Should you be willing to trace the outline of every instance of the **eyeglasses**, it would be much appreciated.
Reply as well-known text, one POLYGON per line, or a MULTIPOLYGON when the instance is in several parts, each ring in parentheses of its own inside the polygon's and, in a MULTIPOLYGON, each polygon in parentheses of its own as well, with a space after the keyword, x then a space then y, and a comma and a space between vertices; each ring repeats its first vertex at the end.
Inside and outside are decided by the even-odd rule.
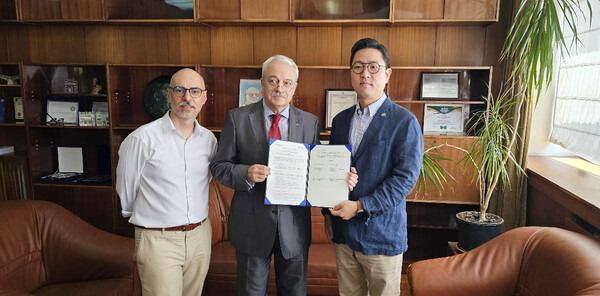
POLYGON ((191 88, 188 89, 181 86, 176 86, 172 87, 166 87, 172 90, 175 97, 178 98, 183 98, 185 95, 186 91, 189 91, 190 96, 193 98, 198 98, 207 90, 199 88, 195 87, 191 88))
POLYGON ((354 73, 359 74, 363 73, 366 64, 368 70, 371 74, 375 74, 379 72, 380 68, 382 67, 386 68, 386 66, 385 65, 381 65, 376 62, 366 63, 357 62, 352 65, 351 69, 354 73))
MULTIPOLYGON (((295 84, 296 83, 291 80, 284 80, 283 83, 283 89, 287 91, 289 91, 295 84)), ((280 80, 279 80, 275 78, 270 78, 267 80, 267 84, 274 88, 277 88, 280 84, 280 80)))

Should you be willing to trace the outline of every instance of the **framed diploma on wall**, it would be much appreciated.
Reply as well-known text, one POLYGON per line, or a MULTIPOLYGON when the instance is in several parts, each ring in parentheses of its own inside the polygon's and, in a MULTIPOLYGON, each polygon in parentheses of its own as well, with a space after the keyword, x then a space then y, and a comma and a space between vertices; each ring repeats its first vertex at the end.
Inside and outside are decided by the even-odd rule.
POLYGON ((421 76, 421 94, 420 98, 423 100, 459 100, 459 72, 454 72, 432 73, 423 72, 421 76))
POLYGON ((425 104, 424 107, 423 132, 424 135, 451 135, 460 136, 465 135, 465 125, 469 115, 469 104, 425 104))
POLYGON ((332 127, 332 122, 334 117, 340 112, 350 107, 355 105, 357 102, 357 95, 355 91, 351 90, 325 89, 326 105, 326 128, 329 129, 332 127))

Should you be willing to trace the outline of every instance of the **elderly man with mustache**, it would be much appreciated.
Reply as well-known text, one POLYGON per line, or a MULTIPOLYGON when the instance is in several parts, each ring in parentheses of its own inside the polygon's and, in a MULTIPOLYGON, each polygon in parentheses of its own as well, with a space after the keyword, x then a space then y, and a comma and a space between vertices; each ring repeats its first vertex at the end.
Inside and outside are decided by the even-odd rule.
MULTIPOLYGON (((220 138, 217 154, 211 165, 213 176, 221 183, 236 190, 231 205, 228 223, 229 240, 236 251, 238 295, 267 295, 270 262, 273 254, 276 277, 277 295, 306 295, 306 284, 308 253, 311 237, 310 208, 297 206, 265 205, 265 180, 270 173, 270 169, 267 165, 269 149, 269 138, 273 138, 300 143, 315 144, 319 143, 320 124, 317 117, 290 105, 297 86, 298 68, 290 58, 280 55, 275 55, 263 62, 261 83, 264 95, 264 99, 256 103, 228 111, 220 138)), ((356 183, 356 174, 349 174, 349 186, 356 183)))
POLYGON ((122 213, 135 227, 135 246, 137 263, 144 295, 201 295, 204 281, 209 267, 211 248, 211 227, 208 218, 208 202, 210 174, 209 165, 216 152, 217 141, 212 132, 199 125, 196 118, 207 98, 204 80, 197 72, 186 68, 175 73, 172 77, 167 93, 171 109, 161 118, 140 127, 131 133, 122 143, 119 152, 116 189, 121 201, 122 213))

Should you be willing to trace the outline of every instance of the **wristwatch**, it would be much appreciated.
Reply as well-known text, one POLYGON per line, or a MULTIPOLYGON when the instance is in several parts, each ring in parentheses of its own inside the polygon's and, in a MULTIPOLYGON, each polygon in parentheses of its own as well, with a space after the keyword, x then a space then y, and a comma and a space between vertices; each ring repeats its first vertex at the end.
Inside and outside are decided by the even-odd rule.
POLYGON ((360 217, 364 217, 365 213, 364 209, 360 209, 356 211, 356 216, 360 217))

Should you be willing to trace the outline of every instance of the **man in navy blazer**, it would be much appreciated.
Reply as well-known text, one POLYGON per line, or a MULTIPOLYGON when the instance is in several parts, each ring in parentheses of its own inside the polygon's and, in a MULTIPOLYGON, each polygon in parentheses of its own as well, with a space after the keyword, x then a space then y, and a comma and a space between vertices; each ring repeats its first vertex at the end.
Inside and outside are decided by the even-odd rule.
POLYGON ((413 189, 417 181, 422 161, 423 141, 420 125, 414 115, 406 109, 394 103, 384 91, 386 85, 392 73, 389 56, 386 48, 375 39, 365 38, 356 42, 352 49, 350 61, 352 86, 358 95, 358 104, 339 113, 333 120, 330 140, 330 144, 352 144, 352 167, 355 167, 360 180, 350 195, 349 199, 329 209, 324 209, 326 234, 334 242, 336 254, 340 295, 399 295, 402 266, 402 255, 407 249, 407 228, 406 197, 413 189))

